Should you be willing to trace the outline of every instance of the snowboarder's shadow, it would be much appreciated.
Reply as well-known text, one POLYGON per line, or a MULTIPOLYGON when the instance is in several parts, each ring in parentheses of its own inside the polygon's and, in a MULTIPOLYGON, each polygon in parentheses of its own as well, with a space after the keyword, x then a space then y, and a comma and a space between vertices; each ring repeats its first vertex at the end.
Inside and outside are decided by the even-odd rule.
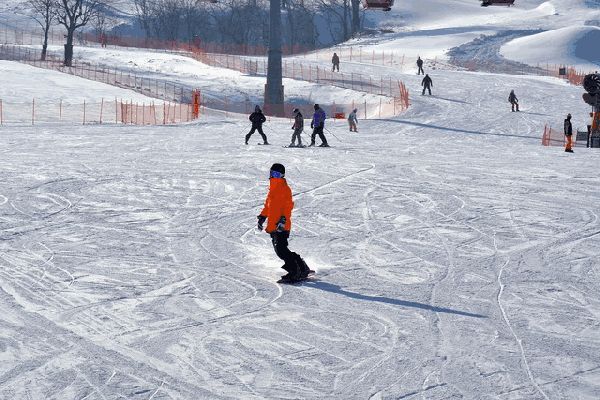
POLYGON ((469 312, 430 305, 422 303, 410 301, 379 296, 366 295, 345 290, 337 285, 321 281, 316 281, 312 282, 308 282, 306 285, 311 287, 329 292, 343 295, 354 299, 370 301, 406 307, 418 308, 429 311, 447 313, 476 318, 487 318, 487 316, 469 312))

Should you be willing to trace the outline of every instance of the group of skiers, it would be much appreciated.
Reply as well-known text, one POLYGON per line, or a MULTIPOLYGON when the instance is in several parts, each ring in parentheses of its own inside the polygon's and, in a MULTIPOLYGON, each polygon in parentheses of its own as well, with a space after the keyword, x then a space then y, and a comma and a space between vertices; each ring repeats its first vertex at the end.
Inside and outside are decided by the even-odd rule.
MULTIPOLYGON (((321 143, 318 147, 329 147, 327 139, 324 133, 327 116, 324 110, 318 104, 314 104, 314 111, 310 125, 313 130, 311 136, 311 141, 308 147, 312 147, 316 145, 316 137, 320 137, 321 143)), ((254 112, 250 114, 249 119, 252 122, 251 129, 245 136, 245 144, 247 145, 250 138, 257 130, 263 140, 263 145, 269 145, 267 137, 262 128, 263 124, 266 122, 266 118, 259 105, 256 105, 254 112)), ((287 147, 306 147, 302 142, 302 134, 304 130, 304 116, 297 107, 293 111, 294 122, 291 128, 293 132, 290 145, 287 147)), ((347 120, 349 125, 350 132, 358 132, 358 120, 357 115, 358 109, 354 108, 348 116, 347 120)))

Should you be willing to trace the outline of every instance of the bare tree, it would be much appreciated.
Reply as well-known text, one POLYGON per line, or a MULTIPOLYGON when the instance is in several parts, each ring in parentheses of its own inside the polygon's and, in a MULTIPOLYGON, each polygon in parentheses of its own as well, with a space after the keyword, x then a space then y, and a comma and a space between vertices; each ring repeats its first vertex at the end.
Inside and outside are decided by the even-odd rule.
POLYGON ((44 33, 44 37, 42 49, 41 59, 43 62, 46 58, 47 51, 49 30, 55 18, 53 7, 54 0, 29 0, 25 3, 30 12, 32 17, 41 27, 44 33))
POLYGON ((66 43, 64 46, 64 65, 71 66, 73 57, 73 42, 75 31, 91 22, 98 13, 101 8, 106 6, 109 0, 54 0, 54 8, 56 15, 57 21, 66 28, 66 43))
POLYGON ((318 6, 322 14, 328 22, 330 33, 335 41, 347 41, 350 37, 350 29, 349 25, 350 15, 350 0, 317 0, 318 6), (341 34, 339 33, 341 29, 341 34))

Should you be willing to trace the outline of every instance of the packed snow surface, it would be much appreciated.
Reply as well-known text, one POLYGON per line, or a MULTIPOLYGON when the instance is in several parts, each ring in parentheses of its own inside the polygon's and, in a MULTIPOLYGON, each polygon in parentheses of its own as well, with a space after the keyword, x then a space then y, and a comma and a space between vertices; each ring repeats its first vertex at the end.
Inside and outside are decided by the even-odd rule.
POLYGON ((515 39, 503 46, 501 52, 506 58, 516 60, 531 65, 553 63, 573 66, 588 71, 593 71, 599 68, 600 64, 600 27, 590 26, 564 28, 540 33, 515 39), (553 51, 549 52, 550 47, 553 51))
MULTIPOLYGON (((410 111, 392 120, 360 120, 358 134, 347 133, 345 123, 327 124, 331 148, 285 149, 291 133, 289 121, 271 121, 266 131, 273 146, 242 145, 248 122, 209 118, 184 126, 155 127, 50 125, 1 127, 0 190, 0 398, 13 399, 239 399, 285 398, 334 399, 596 399, 600 397, 600 246, 598 149, 576 148, 574 154, 540 146, 540 135, 545 121, 559 127, 566 112, 573 113, 575 127, 587 123, 587 108, 580 99, 581 90, 556 79, 439 71, 435 76, 433 98, 414 93, 421 77, 404 76, 413 94, 410 111), (268 169, 273 162, 284 163, 295 198, 291 246, 317 271, 316 279, 294 287, 275 283, 282 272, 267 235, 256 230, 255 222, 268 188, 268 169), (506 98, 512 87, 521 98, 522 113, 510 113, 506 98)), ((32 91, 52 81, 31 82, 32 91)), ((373 67, 373 75, 388 71, 373 67)))

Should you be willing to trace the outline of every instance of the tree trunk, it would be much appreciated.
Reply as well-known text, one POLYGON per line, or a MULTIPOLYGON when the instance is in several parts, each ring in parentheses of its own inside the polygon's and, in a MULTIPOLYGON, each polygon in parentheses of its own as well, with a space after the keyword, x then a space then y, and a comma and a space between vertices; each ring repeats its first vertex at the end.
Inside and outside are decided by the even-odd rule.
POLYGON ((353 36, 358 32, 360 31, 360 0, 351 0, 352 4, 352 32, 353 36))
POLYGON ((45 61, 46 59, 47 49, 48 43, 49 25, 46 25, 44 32, 44 39, 41 56, 41 61, 45 61))
POLYGON ((67 33, 67 41, 65 45, 64 46, 64 65, 69 67, 72 66, 73 54, 73 42, 74 30, 69 29, 67 33))

